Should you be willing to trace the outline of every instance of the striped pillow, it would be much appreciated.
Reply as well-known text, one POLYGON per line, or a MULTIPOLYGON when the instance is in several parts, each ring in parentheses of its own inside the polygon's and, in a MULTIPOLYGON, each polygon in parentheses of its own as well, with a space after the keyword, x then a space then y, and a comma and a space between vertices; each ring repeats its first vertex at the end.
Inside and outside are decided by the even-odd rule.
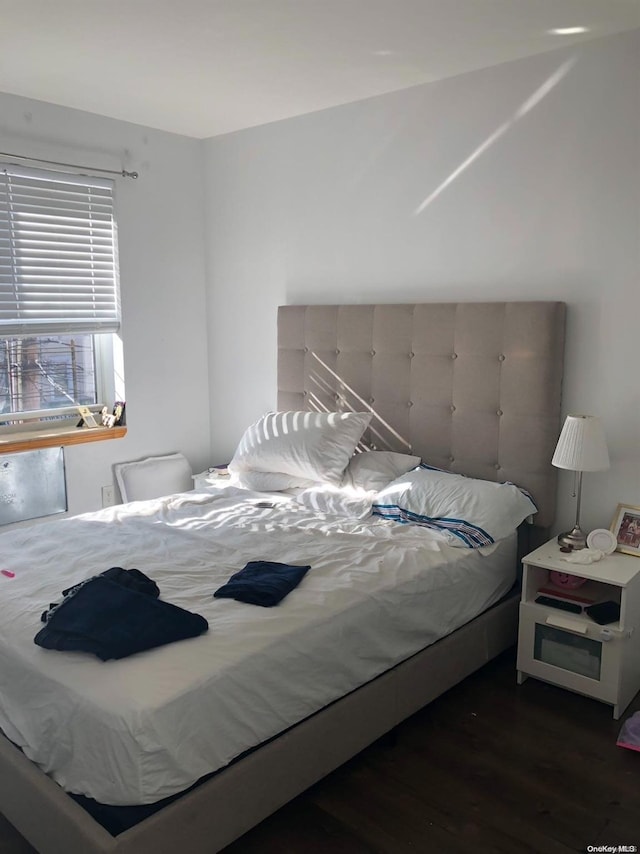
POLYGON ((374 515, 401 523, 418 525, 445 532, 451 545, 470 548, 486 546, 509 535, 528 517, 538 511, 530 497, 513 484, 485 481, 422 466, 396 479, 377 494, 372 509, 374 515))

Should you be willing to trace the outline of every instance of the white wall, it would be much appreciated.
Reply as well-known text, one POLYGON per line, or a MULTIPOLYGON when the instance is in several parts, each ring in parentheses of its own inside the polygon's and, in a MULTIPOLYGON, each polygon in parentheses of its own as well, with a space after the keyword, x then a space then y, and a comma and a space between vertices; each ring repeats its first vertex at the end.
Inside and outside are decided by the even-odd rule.
POLYGON ((101 485, 112 483, 112 463, 158 453, 183 451, 197 471, 208 465, 210 444, 203 214, 202 145, 199 141, 44 103, 0 94, 0 150, 67 162, 139 170, 139 180, 116 179, 116 201, 118 222, 128 433, 124 439, 67 448, 65 454, 69 508, 71 514, 101 507, 101 485))
MULTIPOLYGON (((212 449, 217 460, 228 460, 245 425, 276 403, 276 307, 282 303, 302 303, 548 299, 568 302, 567 349, 563 412, 588 412, 603 417, 613 461, 610 472, 584 476, 583 527, 608 526, 618 501, 640 505, 640 257, 640 30, 334 109, 208 140, 205 149, 210 347, 212 449)), ((571 475, 561 475, 559 528, 572 524, 571 475)))

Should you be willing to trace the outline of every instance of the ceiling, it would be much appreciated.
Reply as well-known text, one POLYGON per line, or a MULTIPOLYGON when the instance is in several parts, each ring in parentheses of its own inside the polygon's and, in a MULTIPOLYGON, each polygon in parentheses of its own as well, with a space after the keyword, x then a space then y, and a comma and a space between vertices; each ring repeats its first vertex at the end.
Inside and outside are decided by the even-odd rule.
POLYGON ((198 138, 205 138, 342 104, 557 48, 564 45, 640 27, 640 0, 0 0, 0 90, 198 138), (551 28, 583 26, 588 32, 576 35, 554 35, 551 28))

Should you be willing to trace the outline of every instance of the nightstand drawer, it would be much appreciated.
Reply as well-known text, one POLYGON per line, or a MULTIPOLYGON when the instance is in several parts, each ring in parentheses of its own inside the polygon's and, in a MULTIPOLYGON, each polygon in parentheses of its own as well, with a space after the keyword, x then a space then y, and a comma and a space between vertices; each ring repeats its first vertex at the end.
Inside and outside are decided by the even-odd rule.
POLYGON ((623 647, 627 639, 619 629, 598 625, 585 616, 556 611, 550 612, 550 608, 528 603, 521 603, 518 651, 518 669, 524 673, 610 703, 616 703, 619 680, 619 670, 623 647))

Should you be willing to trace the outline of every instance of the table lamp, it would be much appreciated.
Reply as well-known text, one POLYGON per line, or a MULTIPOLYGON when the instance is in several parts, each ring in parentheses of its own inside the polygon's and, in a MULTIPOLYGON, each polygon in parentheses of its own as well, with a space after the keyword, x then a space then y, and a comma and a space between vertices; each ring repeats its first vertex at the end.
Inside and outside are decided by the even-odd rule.
POLYGON ((577 499, 575 527, 570 531, 559 534, 557 539, 560 545, 574 550, 586 548, 586 535, 580 528, 582 477, 583 472, 609 469, 609 456, 602 426, 598 418, 590 415, 567 415, 552 460, 552 466, 577 472, 577 487, 573 487, 577 499))

